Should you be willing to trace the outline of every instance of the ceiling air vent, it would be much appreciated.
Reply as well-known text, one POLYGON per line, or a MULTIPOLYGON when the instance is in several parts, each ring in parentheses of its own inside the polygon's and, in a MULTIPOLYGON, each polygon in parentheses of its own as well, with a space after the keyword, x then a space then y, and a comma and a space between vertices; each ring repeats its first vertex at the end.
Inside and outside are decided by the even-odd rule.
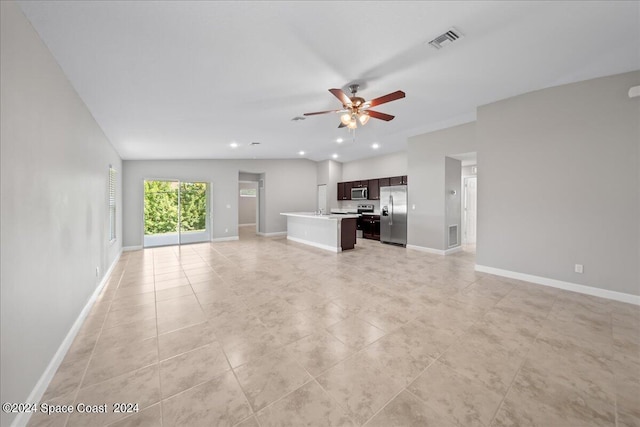
POLYGON ((307 117, 297 116, 293 118, 292 117, 291 121, 299 121, 307 119, 305 118, 307 117))
POLYGON ((429 45, 437 49, 440 49, 445 46, 458 40, 462 39, 465 36, 458 30, 453 27, 451 27, 448 31, 441 35, 435 38, 429 42, 429 45))

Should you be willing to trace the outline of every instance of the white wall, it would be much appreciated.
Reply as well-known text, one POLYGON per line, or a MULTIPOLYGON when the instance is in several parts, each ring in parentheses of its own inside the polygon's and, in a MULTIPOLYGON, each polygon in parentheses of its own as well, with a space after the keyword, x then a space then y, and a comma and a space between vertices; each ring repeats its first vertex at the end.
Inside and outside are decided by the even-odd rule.
POLYGON ((266 233, 281 232, 286 231, 286 218, 280 215, 281 212, 302 211, 314 211, 316 203, 316 163, 308 160, 208 160, 124 161, 124 201, 124 247, 136 247, 142 245, 143 228, 143 183, 145 179, 177 179, 187 181, 203 181, 212 183, 212 239, 238 236, 238 189, 239 171, 260 174, 264 173, 264 216, 261 211, 261 222, 265 221, 264 228, 266 233))
POLYGON ((333 160, 326 160, 317 163, 317 185, 327 185, 326 197, 327 199, 327 211, 329 211, 333 208, 338 208, 339 206, 337 199, 337 183, 342 180, 342 164, 333 160))
MULTIPOLYGON (((238 221, 239 225, 248 224, 256 224, 256 205, 257 197, 241 197, 238 191, 238 221)), ((256 189, 256 196, 257 194, 258 182, 239 182, 239 190, 246 189, 256 189)))
POLYGON ((627 93, 630 87, 640 84, 640 72, 636 71, 533 92, 480 107, 477 116, 478 154, 478 227, 477 264, 485 266, 640 296, 639 250, 640 198, 639 156, 640 134, 640 98, 629 99, 627 93), (584 265, 584 274, 573 273, 576 262, 584 265))
POLYGON ((447 223, 445 201, 446 194, 445 179, 445 157, 476 151, 475 122, 408 138, 408 192, 409 204, 408 227, 408 245, 441 251, 448 249, 446 231, 447 223))
MULTIPOLYGON (((1 402, 25 402, 107 270, 117 258, 121 250, 122 169, 119 157, 45 46, 15 3, 3 1, 0 5, 0 81, 1 103, 0 108, 1 206, 0 233, 2 237, 0 261, 1 291, 1 402), (111 163, 118 172, 117 201, 117 240, 112 245, 108 241, 108 170, 111 163), (96 278, 96 266, 100 272, 96 278)), ((2 412, 0 425, 9 425, 14 416, 2 412)))
POLYGON ((445 241, 446 248, 450 248, 461 245, 461 225, 462 217, 461 188, 462 172, 461 161, 449 157, 445 157, 445 185, 444 189, 445 207, 445 221, 444 225, 445 241), (449 245, 449 227, 453 225, 457 225, 457 238, 458 244, 449 245), (455 194, 450 193, 455 190, 455 194))
POLYGON ((408 168, 407 157, 407 152, 404 151, 350 162, 342 164, 342 178, 338 181, 352 181, 397 176, 402 176, 407 175, 408 168))

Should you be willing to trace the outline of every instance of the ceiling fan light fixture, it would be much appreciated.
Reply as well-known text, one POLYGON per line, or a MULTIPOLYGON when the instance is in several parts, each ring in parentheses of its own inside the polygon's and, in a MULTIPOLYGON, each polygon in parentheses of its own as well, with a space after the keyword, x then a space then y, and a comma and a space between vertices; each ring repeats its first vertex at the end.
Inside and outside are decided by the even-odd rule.
POLYGON ((348 126, 351 121, 351 115, 348 113, 346 113, 342 115, 340 119, 343 124, 347 126, 348 126))
POLYGON ((356 122, 355 118, 352 118, 348 124, 347 127, 350 129, 356 129, 357 127, 357 120, 356 122))
POLYGON ((363 113, 359 115, 358 119, 361 125, 364 125, 369 121, 370 117, 368 114, 364 113, 363 113))

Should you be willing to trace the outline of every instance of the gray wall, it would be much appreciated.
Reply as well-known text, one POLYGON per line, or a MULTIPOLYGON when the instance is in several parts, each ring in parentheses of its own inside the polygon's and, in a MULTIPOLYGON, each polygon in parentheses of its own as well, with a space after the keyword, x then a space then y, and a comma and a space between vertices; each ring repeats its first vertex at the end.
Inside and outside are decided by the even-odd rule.
POLYGON ((629 99, 627 93, 630 87, 640 84, 639 71, 537 91, 480 107, 477 116, 478 154, 478 229, 477 264, 636 295, 640 295, 639 253, 640 183, 639 175, 640 115, 640 98, 629 99), (584 274, 573 273, 576 262, 584 265, 584 274))
POLYGON ((264 219, 264 232, 269 233, 286 231, 286 218, 280 215, 281 212, 302 211, 313 211, 316 204, 316 196, 314 190, 316 186, 316 163, 308 160, 201 160, 123 161, 124 195, 124 243, 125 247, 142 246, 143 226, 143 180, 148 179, 176 179, 188 181, 202 181, 212 183, 212 201, 211 205, 213 221, 212 239, 238 236, 238 189, 239 171, 264 174, 264 216, 261 211, 261 223, 264 219))
POLYGON ((342 165, 342 178, 338 181, 349 181, 378 178, 382 177, 399 176, 407 175, 408 168, 407 163, 407 152, 403 151, 395 153, 349 162, 342 165))
MULTIPOLYGON (((108 240, 108 168, 111 163, 118 172, 117 209, 121 212, 121 161, 47 49, 15 3, 2 1, 0 5, 0 90, 2 94, 0 107, 1 207, 0 233, 2 237, 0 261, 1 305, 1 402, 22 402, 26 400, 109 267, 116 259, 121 249, 122 223, 118 214, 117 240, 111 245, 108 240), (96 277, 96 266, 101 273, 96 277)), ((9 425, 14 416, 2 412, 0 425, 9 425)))
POLYGON ((446 209, 445 204, 445 173, 446 157, 476 151, 475 122, 408 138, 408 174, 409 178, 408 187, 409 206, 408 227, 408 244, 438 250, 448 250, 447 239, 445 232, 447 221, 445 214, 446 209))
POLYGON ((462 217, 461 212, 461 182, 462 172, 461 161, 449 157, 445 157, 445 186, 444 190, 445 202, 445 224, 444 222, 445 243, 447 248, 451 248, 456 246, 460 246, 461 238, 461 223, 462 217), (450 245, 449 238, 449 227, 453 225, 457 225, 457 238, 458 244, 450 245), (450 193, 455 190, 455 194, 450 193))
POLYGON ((333 160, 327 160, 317 163, 317 185, 327 184, 327 189, 326 193, 327 199, 327 210, 329 213, 331 209, 339 207, 337 199, 337 183, 342 180, 342 173, 343 167, 342 163, 337 162, 333 160))
MULTIPOLYGON (((245 224, 256 224, 256 205, 257 197, 241 197, 238 191, 238 222, 240 225, 245 224)), ((239 182, 239 190, 244 189, 258 189, 258 182, 239 182)))

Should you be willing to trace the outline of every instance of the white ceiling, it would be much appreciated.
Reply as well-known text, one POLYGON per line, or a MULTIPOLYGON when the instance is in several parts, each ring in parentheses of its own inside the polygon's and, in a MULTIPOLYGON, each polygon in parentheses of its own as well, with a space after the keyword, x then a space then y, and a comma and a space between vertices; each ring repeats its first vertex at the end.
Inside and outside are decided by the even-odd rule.
POLYGON ((311 160, 324 160, 337 152, 339 161, 348 161, 405 149, 407 136, 473 120, 477 106, 537 89, 602 76, 640 69, 640 1, 494 2, 473 1, 467 2, 287 2, 51 1, 20 1, 22 8, 117 151, 125 159, 228 158, 297 158, 300 150, 311 160), (369 99, 403 89, 408 97, 375 108, 397 116, 392 122, 372 120, 354 136, 345 129, 337 129, 340 116, 331 114, 290 121, 303 113, 340 108, 339 102, 326 90, 333 87, 346 88, 352 81, 361 83, 360 96, 369 99), (438 51, 425 43, 453 26, 463 33, 465 38, 438 51), (375 142, 381 145, 376 152, 370 146, 375 142), (255 141, 262 143, 255 148, 247 144, 255 141))

